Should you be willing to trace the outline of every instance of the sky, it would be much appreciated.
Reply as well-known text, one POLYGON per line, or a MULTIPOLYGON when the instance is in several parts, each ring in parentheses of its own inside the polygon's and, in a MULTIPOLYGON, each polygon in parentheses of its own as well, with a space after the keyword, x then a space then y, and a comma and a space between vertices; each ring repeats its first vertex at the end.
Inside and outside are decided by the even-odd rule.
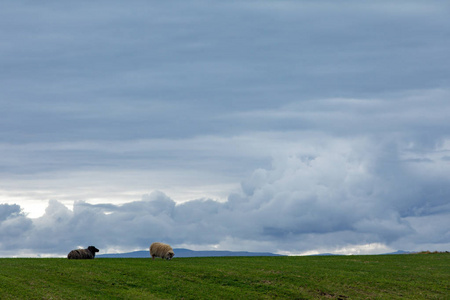
POLYGON ((395 251, 450 250, 450 25, 448 1, 168 1, 99 1, 66 2, 2 1, 0 5, 0 217, 0 256, 63 256, 76 247, 96 246, 103 254, 147 249, 152 242, 158 241, 195 250, 243 250, 298 255, 322 253, 373 254, 395 251))

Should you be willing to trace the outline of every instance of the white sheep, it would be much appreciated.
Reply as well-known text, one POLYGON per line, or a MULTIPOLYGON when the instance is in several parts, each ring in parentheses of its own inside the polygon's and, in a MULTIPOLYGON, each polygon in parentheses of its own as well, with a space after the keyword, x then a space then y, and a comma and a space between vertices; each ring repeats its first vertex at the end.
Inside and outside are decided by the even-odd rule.
POLYGON ((150 245, 150 256, 152 257, 153 261, 155 257, 159 257, 163 259, 169 260, 173 258, 174 254, 174 252, 171 246, 163 243, 156 242, 150 245))

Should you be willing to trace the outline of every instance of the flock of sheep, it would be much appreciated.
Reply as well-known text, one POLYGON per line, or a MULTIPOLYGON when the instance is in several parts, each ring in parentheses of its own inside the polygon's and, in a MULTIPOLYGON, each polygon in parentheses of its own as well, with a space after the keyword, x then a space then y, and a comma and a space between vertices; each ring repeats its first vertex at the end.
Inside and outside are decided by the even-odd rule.
MULTIPOLYGON (((150 255, 154 261, 154 257, 159 257, 163 259, 169 260, 173 258, 174 252, 172 248, 168 245, 163 243, 156 242, 150 245, 150 255)), ((69 259, 95 259, 95 253, 100 251, 94 246, 90 246, 86 249, 78 249, 70 251, 67 257, 69 259)))

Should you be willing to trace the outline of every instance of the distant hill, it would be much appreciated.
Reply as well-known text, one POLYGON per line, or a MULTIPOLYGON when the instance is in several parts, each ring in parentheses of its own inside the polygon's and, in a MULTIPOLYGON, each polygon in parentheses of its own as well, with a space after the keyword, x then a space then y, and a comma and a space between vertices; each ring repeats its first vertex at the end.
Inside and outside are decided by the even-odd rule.
MULTIPOLYGON (((368 254, 371 255, 393 255, 408 254, 415 253, 415 252, 399 250, 394 252, 389 253, 377 254, 368 254)), ((319 254, 315 254, 310 256, 342 256, 346 254, 341 254, 325 253, 321 253, 319 254)), ((366 254, 361 254, 364 255, 368 255, 366 254)))
POLYGON ((410 251, 398 250, 399 251, 389 253, 381 254, 384 255, 393 255, 408 254, 412 254, 417 252, 410 251))
MULTIPOLYGON (((266 252, 257 252, 235 251, 196 251, 188 249, 180 248, 174 248, 175 257, 213 257, 238 256, 284 256, 282 255, 266 252)), ((125 253, 111 254, 101 254, 95 256, 101 258, 150 258, 149 250, 144 250, 142 251, 137 251, 125 253)))
MULTIPOLYGON (((367 254, 370 255, 394 255, 409 254, 416 253, 416 252, 400 250, 397 251, 389 253, 377 254, 367 254)), ((310 256, 342 256, 345 254, 341 254, 325 253, 319 253, 321 254, 316 254, 310 256)), ((366 254, 361 254, 364 255, 368 255, 366 254)))
MULTIPOLYGON (((183 248, 174 248, 175 256, 180 258, 185 257, 216 257, 239 256, 285 256, 268 252, 258 252, 236 251, 217 251, 213 250, 197 251, 192 250, 183 248)), ((137 251, 125 253, 109 254, 99 254, 95 257, 102 258, 150 258, 149 250, 143 250, 141 251, 137 251)), ((399 250, 391 253, 379 254, 380 255, 409 254, 415 252, 399 250)), ((310 255, 312 256, 336 256, 342 254, 322 253, 320 254, 310 255)))

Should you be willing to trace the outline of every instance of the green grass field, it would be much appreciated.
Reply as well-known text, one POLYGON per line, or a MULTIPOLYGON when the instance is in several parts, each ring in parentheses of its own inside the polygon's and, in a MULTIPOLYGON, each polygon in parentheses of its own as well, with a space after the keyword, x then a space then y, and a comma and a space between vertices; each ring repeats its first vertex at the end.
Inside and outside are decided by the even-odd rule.
POLYGON ((450 254, 432 254, 369 256, 268 257, 175 258, 171 261, 144 259, 132 259, 106 258, 91 260, 70 260, 59 258, 0 258, 0 299, 270 299, 274 298, 297 299, 437 299, 450 299, 450 254))

